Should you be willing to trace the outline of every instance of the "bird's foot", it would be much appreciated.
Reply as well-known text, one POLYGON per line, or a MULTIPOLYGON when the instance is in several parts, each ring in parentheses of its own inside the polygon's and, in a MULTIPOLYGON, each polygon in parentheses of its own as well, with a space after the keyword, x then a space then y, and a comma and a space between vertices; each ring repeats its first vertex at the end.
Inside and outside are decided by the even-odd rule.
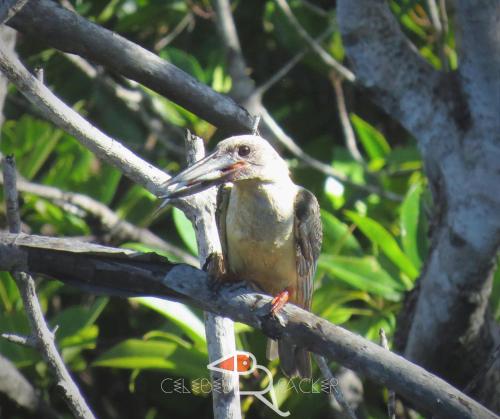
POLYGON ((276 316, 286 303, 288 302, 289 298, 289 290, 285 289, 279 293, 275 296, 271 302, 271 306, 270 313, 272 316, 276 316))

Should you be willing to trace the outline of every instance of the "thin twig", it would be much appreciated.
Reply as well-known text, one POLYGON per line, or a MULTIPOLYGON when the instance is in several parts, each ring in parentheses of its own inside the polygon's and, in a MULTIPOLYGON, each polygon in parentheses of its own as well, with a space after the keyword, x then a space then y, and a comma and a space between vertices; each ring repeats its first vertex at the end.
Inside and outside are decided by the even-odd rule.
POLYGON ((0 4, 0 24, 3 24, 7 22, 21 10, 28 1, 29 0, 3 0, 0 4))
POLYGON ((15 343, 20 345, 27 346, 35 348, 37 347, 37 343, 35 338, 32 336, 22 336, 17 334, 9 333, 3 333, 2 332, 1 337, 13 343, 15 343))
POLYGON ((275 0, 276 3, 300 37, 311 46, 311 47, 322 60, 327 65, 337 72, 339 76, 347 80, 352 83, 354 83, 356 79, 355 75, 351 71, 336 60, 313 39, 296 18, 286 0, 275 0))
POLYGON ((165 36, 156 42, 154 46, 154 51, 160 51, 172 42, 182 33, 185 28, 194 23, 194 18, 192 13, 187 13, 181 20, 174 28, 174 29, 165 36))
POLYGON ((322 17, 326 18, 330 17, 329 12, 325 10, 311 2, 306 0, 301 0, 302 5, 306 8, 312 11, 318 15, 322 17))
POLYGON ((328 176, 330 176, 337 180, 343 184, 351 186, 361 191, 377 194, 384 198, 398 202, 403 201, 403 196, 383 189, 374 185, 367 184, 365 185, 359 184, 349 179, 344 173, 340 172, 328 165, 312 157, 303 151, 283 130, 272 117, 264 107, 262 110, 262 117, 267 126, 278 140, 284 146, 293 154, 312 168, 328 176))
POLYGON ((252 134, 255 135, 259 135, 259 126, 261 118, 260 114, 259 116, 258 114, 255 118, 254 124, 252 130, 252 134))
MULTIPOLYGON (((388 395, 387 410, 389 419, 396 419, 396 399, 395 392, 391 390, 388 390, 388 395)), ((383 348, 389 351, 389 347, 387 338, 385 332, 383 328, 379 329, 380 344, 383 348)))
MULTIPOLYGON (((56 346, 53 333, 48 327, 44 318, 43 312, 37 297, 34 279, 26 272, 15 270, 13 274, 17 284, 32 331, 36 346, 39 350, 52 371, 62 392, 65 401, 72 412, 77 418, 93 419, 94 415, 86 403, 76 384, 72 379, 56 346)), ((16 185, 16 173, 14 157, 4 157, 3 162, 4 187, 8 221, 10 233, 19 234, 21 224, 18 205, 18 197, 16 185)))
MULTIPOLYGON (((255 88, 253 95, 257 95, 262 96, 272 87, 286 75, 296 64, 300 62, 305 55, 311 50, 311 46, 309 44, 293 57, 286 63, 266 81, 260 85, 255 88)), ((314 39, 315 43, 319 43, 331 34, 334 29, 334 25, 330 25, 324 32, 314 39)))
MULTIPOLYGON (((110 233, 111 237, 122 241, 126 240, 133 241, 137 241, 158 249, 166 251, 183 262, 195 266, 198 262, 195 257, 169 242, 164 240, 148 229, 139 227, 119 217, 118 214, 102 203, 89 196, 77 193, 63 191, 57 187, 39 184, 27 181, 25 179, 19 178, 17 182, 18 191, 36 195, 51 200, 57 204, 63 205, 67 204, 74 205, 95 217, 99 220, 102 226, 110 233)), ((3 183, 3 176, 0 176, 0 183, 3 183)))
MULTIPOLYGON (((314 357, 325 379, 329 381, 331 384, 329 388, 333 391, 333 397, 338 403, 349 418, 356 419, 356 415, 345 398, 339 385, 339 382, 330 369, 324 357, 315 354, 314 357)), ((331 392, 329 396, 332 396, 331 392)))
POLYGON ((448 72, 448 62, 447 57, 445 51, 445 34, 443 26, 443 22, 440 16, 440 12, 437 5, 436 0, 427 0, 430 18, 434 32, 436 37, 436 41, 439 55, 443 70, 448 72))
POLYGON ((346 147, 353 158, 355 160, 363 164, 364 162, 363 158, 357 146, 356 137, 349 118, 342 85, 342 80, 331 72, 330 78, 335 91, 335 95, 339 117, 343 131, 346 147))
POLYGON ((86 60, 78 55, 64 53, 63 55, 73 64, 88 77, 97 81, 120 100, 136 115, 138 115, 143 126, 153 134, 167 150, 178 156, 184 156, 184 151, 183 147, 175 143, 173 139, 183 139, 183 130, 165 122, 163 118, 156 112, 151 97, 133 82, 127 79, 123 80, 129 87, 125 87, 115 81, 114 79, 99 71, 86 60))
POLYGON ((483 365, 477 372, 475 375, 469 382, 463 391, 465 394, 469 394, 473 390, 474 390, 476 386, 486 375, 500 358, 500 343, 491 353, 487 360, 483 365))

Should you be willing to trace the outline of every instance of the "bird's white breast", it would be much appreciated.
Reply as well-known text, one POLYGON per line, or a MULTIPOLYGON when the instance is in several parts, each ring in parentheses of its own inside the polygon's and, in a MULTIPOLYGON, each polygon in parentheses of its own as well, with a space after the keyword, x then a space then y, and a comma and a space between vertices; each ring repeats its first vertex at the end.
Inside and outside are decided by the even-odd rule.
POLYGON ((244 279, 254 282, 267 293, 275 294, 290 286, 294 287, 297 279, 296 266, 296 256, 294 232, 294 203, 297 190, 297 186, 291 182, 269 183, 261 183, 254 181, 246 181, 236 183, 231 192, 226 215, 226 233, 228 248, 228 264, 231 271, 240 275, 244 279))

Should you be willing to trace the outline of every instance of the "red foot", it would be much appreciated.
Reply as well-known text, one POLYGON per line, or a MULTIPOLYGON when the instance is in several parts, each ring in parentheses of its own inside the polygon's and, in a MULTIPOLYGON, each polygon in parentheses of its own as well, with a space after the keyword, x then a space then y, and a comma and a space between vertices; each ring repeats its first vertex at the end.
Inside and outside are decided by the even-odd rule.
POLYGON ((273 316, 280 311, 287 302, 288 302, 289 298, 289 293, 288 289, 285 289, 278 294, 274 297, 271 303, 271 307, 270 312, 273 316))

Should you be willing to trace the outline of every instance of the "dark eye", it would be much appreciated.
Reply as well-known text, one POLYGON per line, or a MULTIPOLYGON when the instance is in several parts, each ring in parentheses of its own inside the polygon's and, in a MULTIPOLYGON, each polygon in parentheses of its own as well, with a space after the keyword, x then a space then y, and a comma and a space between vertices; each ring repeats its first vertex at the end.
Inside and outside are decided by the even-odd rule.
POLYGON ((241 145, 243 146, 239 146, 237 150, 239 156, 242 157, 248 156, 250 153, 250 147, 249 147, 245 145, 241 145))

